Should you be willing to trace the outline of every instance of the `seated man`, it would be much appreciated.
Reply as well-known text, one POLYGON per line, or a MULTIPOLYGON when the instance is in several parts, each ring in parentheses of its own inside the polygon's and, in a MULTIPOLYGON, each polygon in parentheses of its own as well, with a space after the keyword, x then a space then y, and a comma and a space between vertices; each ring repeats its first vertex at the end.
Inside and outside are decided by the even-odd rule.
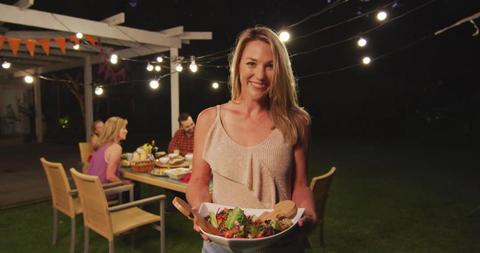
POLYGON ((168 152, 171 153, 175 151, 175 150, 179 150, 182 155, 189 153, 193 153, 193 149, 194 133, 195 124, 191 116, 187 113, 180 113, 178 120, 181 127, 177 130, 169 144, 168 148, 168 152))

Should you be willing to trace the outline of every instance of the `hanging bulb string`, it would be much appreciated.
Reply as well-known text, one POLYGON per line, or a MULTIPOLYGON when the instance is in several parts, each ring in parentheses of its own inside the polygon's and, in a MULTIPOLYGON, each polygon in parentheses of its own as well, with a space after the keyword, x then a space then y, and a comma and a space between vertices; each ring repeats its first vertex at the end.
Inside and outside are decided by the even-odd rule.
POLYGON ((207 67, 221 69, 228 69, 229 67, 225 65, 216 65, 200 64, 196 64, 199 66, 203 67, 207 67))
MULTIPOLYGON (((407 49, 418 44, 419 43, 424 41, 432 37, 433 37, 433 33, 429 33, 399 48, 397 48, 391 51, 378 56, 372 59, 372 61, 377 61, 390 56, 394 54, 407 49)), ((297 80, 310 78, 315 76, 331 74, 337 72, 343 71, 349 69, 362 65, 361 63, 357 63, 335 69, 327 71, 321 71, 297 77, 297 80)))
MULTIPOLYGON (((387 24, 404 17, 430 4, 438 0, 431 0, 429 1, 424 3, 416 7, 411 9, 400 15, 390 19, 372 28, 360 33, 361 35, 365 35, 370 33, 382 27, 387 24)), ((291 58, 307 54, 310 54, 320 50, 338 45, 358 38, 358 35, 354 35, 345 39, 331 43, 320 46, 312 49, 295 53, 291 54, 290 56, 291 58)))
POLYGON ((287 26, 287 28, 291 28, 301 24, 313 18, 329 11, 348 2, 348 0, 337 0, 331 5, 326 7, 321 10, 306 17, 297 22, 287 26))
MULTIPOLYGON (((196 57, 197 61, 198 60, 205 58, 212 57, 218 54, 224 54, 229 52, 233 51, 233 48, 227 48, 229 49, 225 49, 221 50, 211 53, 201 56, 196 57)), ((221 56, 224 57, 223 55, 221 56)))
POLYGON ((371 10, 367 12, 339 22, 335 24, 329 25, 314 31, 308 33, 303 35, 297 36, 293 39, 290 41, 294 41, 308 37, 316 34, 336 27, 353 21, 362 18, 380 10, 384 9, 398 1, 399 0, 394 0, 380 7, 371 10))

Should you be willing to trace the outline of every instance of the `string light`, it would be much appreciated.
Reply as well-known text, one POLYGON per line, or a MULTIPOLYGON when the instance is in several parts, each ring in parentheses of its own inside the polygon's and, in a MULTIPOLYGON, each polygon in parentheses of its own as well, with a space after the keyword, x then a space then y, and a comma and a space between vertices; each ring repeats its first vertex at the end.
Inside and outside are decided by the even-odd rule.
POLYGON ((81 39, 82 39, 84 35, 82 34, 84 33, 78 32, 76 34, 76 38, 81 39))
POLYGON ((357 41, 357 45, 360 47, 365 47, 367 44, 367 40, 364 38, 360 37, 357 41))
POLYGON ((155 90, 156 89, 160 88, 159 87, 159 83, 158 80, 154 80, 156 79, 153 80, 152 79, 149 83, 150 88, 155 90))
POLYGON ((73 44, 73 49, 75 50, 79 50, 80 49, 80 45, 79 44, 75 44, 74 46, 73 44))
POLYGON ((24 81, 29 84, 33 83, 34 81, 34 80, 33 76, 29 75, 28 75, 24 77, 24 81))
POLYGON ((219 83, 217 82, 213 82, 211 85, 212 88, 216 90, 217 89, 219 88, 219 83))
POLYGON ((387 12, 383 11, 379 11, 376 16, 377 20, 380 21, 384 21, 387 17, 387 15, 388 17, 387 12))
POLYGON ((156 72, 160 72, 161 70, 161 66, 160 65, 156 65, 154 68, 156 72))
POLYGON ((281 31, 279 35, 279 37, 280 41, 284 42, 284 43, 289 41, 290 37, 290 36, 289 32, 285 31, 281 31))
POLYGON ((7 69, 9 69, 11 67, 11 63, 7 61, 4 61, 2 64, 2 68, 7 69))
POLYGON ((183 65, 182 67, 181 63, 178 63, 175 68, 176 71, 178 72, 182 72, 183 70, 183 65))
POLYGON ((98 86, 97 88, 96 86, 94 93, 98 96, 102 95, 104 92, 103 88, 101 87, 103 86, 98 86))
POLYGON ((189 66, 190 71, 194 73, 196 73, 198 71, 198 67, 196 63, 195 62, 195 57, 193 56, 191 56, 191 64, 189 66))
POLYGON ((162 56, 158 56, 156 59, 156 60, 158 63, 162 63, 163 61, 163 60, 162 56))
POLYGON ((148 63, 146 68, 148 72, 149 71, 150 72, 154 70, 154 66, 152 64, 148 63))
POLYGON ((114 54, 113 53, 110 57, 110 62, 113 64, 117 64, 118 62, 118 55, 114 54))
POLYGON ((362 58, 362 63, 365 65, 367 65, 371 63, 371 58, 367 56, 366 56, 362 58))

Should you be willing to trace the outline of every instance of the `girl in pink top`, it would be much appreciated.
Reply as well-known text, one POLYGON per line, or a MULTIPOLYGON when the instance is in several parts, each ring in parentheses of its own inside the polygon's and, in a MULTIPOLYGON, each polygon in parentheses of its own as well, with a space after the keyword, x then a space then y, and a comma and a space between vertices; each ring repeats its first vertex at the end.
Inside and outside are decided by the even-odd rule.
POLYGON ((110 117, 105 123, 104 128, 94 148, 96 150, 92 155, 88 169, 88 174, 98 176, 102 183, 120 181, 119 174, 120 161, 121 161, 122 148, 120 145, 120 141, 125 140, 128 132, 127 127, 128 120, 118 117, 110 117))

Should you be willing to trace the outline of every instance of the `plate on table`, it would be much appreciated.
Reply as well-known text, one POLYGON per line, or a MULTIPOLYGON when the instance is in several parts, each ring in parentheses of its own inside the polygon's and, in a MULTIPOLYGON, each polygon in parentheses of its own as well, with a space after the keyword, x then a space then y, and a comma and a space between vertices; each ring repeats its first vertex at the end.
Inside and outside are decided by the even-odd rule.
POLYGON ((176 168, 187 167, 191 164, 187 161, 183 160, 182 162, 176 163, 173 164, 169 162, 163 163, 158 160, 155 160, 155 166, 161 168, 176 168))
MULTIPOLYGON (((284 230, 275 234, 261 238, 227 238, 219 235, 209 234, 202 230, 203 233, 213 242, 221 246, 230 251, 235 252, 240 252, 245 253, 254 251, 271 245, 279 240, 289 233, 297 224, 299 220, 302 216, 305 208, 297 208, 297 212, 293 218, 291 219, 292 225, 284 230)), ((220 210, 226 208, 230 208, 232 209, 236 207, 204 202, 200 205, 199 212, 202 217, 208 217, 210 212, 216 213, 220 210)), ((258 209, 242 208, 246 216, 253 215, 259 217, 263 212, 268 211, 272 211, 272 209, 258 209)))
POLYGON ((192 172, 191 171, 191 170, 187 168, 175 168, 173 169, 167 169, 165 172, 165 173, 169 178, 177 180, 183 179, 182 178, 192 172))
POLYGON ((165 173, 166 170, 169 170, 166 168, 155 168, 150 171, 150 173, 151 175, 156 176, 163 177, 167 177, 167 175, 165 173))

